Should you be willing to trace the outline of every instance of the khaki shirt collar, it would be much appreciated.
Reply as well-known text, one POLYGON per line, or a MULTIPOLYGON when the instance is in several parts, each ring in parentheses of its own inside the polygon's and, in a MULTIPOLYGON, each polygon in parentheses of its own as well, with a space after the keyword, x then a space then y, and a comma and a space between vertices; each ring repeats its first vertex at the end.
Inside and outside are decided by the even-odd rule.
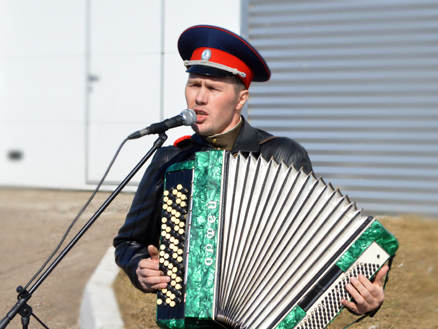
POLYGON ((223 133, 210 136, 203 136, 203 139, 210 145, 215 149, 231 151, 236 140, 239 134, 242 127, 242 119, 241 117, 239 122, 236 126, 229 130, 223 133))

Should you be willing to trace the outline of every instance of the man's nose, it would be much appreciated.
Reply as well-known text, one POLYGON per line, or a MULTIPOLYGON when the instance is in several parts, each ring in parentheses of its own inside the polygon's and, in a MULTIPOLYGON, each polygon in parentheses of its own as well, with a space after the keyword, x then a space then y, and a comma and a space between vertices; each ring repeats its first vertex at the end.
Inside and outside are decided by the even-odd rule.
POLYGON ((200 105, 202 104, 206 104, 208 99, 206 91, 207 91, 205 87, 200 87, 202 88, 199 88, 195 98, 196 104, 200 105))

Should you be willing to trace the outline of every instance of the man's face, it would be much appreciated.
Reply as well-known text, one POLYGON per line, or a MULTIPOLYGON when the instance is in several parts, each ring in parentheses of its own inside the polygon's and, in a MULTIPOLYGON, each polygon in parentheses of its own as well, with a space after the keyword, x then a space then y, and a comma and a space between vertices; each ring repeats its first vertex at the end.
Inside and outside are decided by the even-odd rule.
POLYGON ((227 78, 221 78, 195 74, 190 74, 186 85, 185 94, 188 109, 193 109, 197 115, 197 122, 192 127, 195 131, 201 135, 206 136, 222 133, 234 127, 240 120, 240 116, 241 110, 247 99, 248 95, 248 90, 237 91, 234 80, 227 78))

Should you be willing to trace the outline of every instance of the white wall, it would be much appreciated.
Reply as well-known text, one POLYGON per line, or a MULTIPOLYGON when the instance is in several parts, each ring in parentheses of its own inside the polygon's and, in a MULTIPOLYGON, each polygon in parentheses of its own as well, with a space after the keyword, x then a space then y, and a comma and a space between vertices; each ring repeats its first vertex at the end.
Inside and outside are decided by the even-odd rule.
MULTIPOLYGON (((150 1, 132 0, 120 1, 94 0, 84 1, 26 0, 20 1, 0 0, 0 186, 90 189, 101 176, 121 141, 132 132, 150 124, 178 114, 186 107, 183 92, 187 75, 177 50, 177 39, 185 28, 198 24, 218 25, 240 33, 240 1, 230 0, 221 1, 199 0, 184 1, 174 0, 150 1), (23 155, 22 160, 10 160, 7 155, 12 151, 20 151, 23 155), (99 80, 87 82, 87 72, 99 80)), ((149 148, 156 137, 146 137, 126 144, 108 178, 112 182, 120 182, 149 148)), ((189 127, 170 130, 167 144, 171 144, 178 137, 192 133, 189 127)), ((139 182, 140 174, 132 182, 139 182)))

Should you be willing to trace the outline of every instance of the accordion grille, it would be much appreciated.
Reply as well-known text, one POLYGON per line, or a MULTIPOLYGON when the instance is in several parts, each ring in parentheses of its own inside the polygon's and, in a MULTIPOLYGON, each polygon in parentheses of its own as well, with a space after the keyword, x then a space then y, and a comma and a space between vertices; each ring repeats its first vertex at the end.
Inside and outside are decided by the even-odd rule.
POLYGON ((220 229, 222 238, 219 244, 219 269, 216 275, 215 317, 231 326, 239 326, 247 328, 273 328, 295 306, 309 287, 309 278, 320 276, 347 246, 352 236, 359 234, 367 220, 350 200, 324 181, 295 168, 251 156, 246 158, 240 154, 236 157, 228 154, 225 165, 222 191, 220 229))

